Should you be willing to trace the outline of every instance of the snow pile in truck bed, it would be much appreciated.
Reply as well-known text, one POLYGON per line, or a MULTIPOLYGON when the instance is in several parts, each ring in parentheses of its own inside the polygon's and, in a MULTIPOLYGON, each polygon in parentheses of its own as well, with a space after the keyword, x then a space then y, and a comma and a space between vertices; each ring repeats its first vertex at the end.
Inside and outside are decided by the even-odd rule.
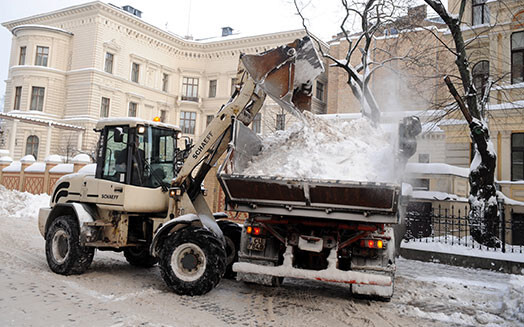
POLYGON ((49 195, 45 194, 36 195, 25 192, 21 192, 14 190, 9 190, 0 184, 0 217, 23 218, 31 218, 37 220, 40 207, 49 207, 49 195))
POLYGON ((351 121, 324 120, 308 112, 304 112, 304 120, 295 124, 283 131, 277 131, 264 137, 262 151, 248 163, 247 167, 241 174, 251 176, 271 176, 293 178, 344 180, 372 182, 397 182, 397 175, 395 167, 395 150, 394 143, 397 137, 392 137, 379 127, 372 126, 369 120, 364 118, 351 121))

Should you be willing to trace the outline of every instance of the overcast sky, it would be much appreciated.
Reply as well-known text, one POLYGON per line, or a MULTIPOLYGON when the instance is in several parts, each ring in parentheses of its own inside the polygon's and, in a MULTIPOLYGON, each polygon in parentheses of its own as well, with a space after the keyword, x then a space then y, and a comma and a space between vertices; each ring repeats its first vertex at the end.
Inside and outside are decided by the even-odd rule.
MULTIPOLYGON (((134 0, 111 0, 103 2, 110 2, 118 6, 130 5, 142 11, 142 19, 154 25, 182 36, 192 35, 195 39, 219 36, 221 32, 221 27, 229 26, 233 28, 235 33, 240 33, 244 35, 253 35, 302 28, 301 21, 297 15, 292 0, 134 0)), ((309 3, 304 15, 308 18, 308 25, 313 33, 326 41, 339 31, 341 16, 339 4, 340 0, 299 0, 305 3, 309 3)), ((23 0, 19 1, 0 0, 0 23, 52 11, 83 3, 90 2, 79 0, 23 0)), ((8 30, 0 26, 0 100, 5 92, 5 81, 7 77, 12 35, 8 30)))

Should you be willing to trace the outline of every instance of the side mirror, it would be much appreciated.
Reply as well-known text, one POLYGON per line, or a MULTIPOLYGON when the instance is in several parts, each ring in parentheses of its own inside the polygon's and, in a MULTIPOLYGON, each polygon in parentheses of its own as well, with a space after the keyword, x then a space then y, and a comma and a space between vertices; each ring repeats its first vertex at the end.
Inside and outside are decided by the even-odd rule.
POLYGON ((190 138, 186 138, 185 141, 185 149, 189 149, 192 145, 193 144, 193 140, 190 138))
POLYGON ((123 129, 120 127, 116 127, 114 133, 114 141, 118 143, 122 143, 123 142, 123 138, 124 134, 123 129))

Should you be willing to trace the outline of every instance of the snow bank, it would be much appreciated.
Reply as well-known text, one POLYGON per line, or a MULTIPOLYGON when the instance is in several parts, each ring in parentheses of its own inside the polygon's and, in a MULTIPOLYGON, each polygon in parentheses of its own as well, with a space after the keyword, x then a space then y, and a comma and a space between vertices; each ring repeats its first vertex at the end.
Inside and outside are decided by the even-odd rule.
POLYGON ((304 178, 379 182, 394 182, 398 180, 395 165, 395 149, 392 138, 381 128, 373 127, 367 119, 363 118, 351 121, 331 120, 327 121, 305 111, 303 121, 295 124, 285 131, 280 131, 267 135, 263 141, 263 148, 259 155, 252 160, 241 174, 251 176, 271 176, 293 178, 304 178))
POLYGON ((501 250, 495 251, 492 249, 488 249, 473 240, 471 236, 459 238, 455 236, 447 235, 449 236, 443 236, 431 238, 423 238, 410 241, 403 240, 401 244, 402 248, 425 251, 442 253, 489 259, 501 260, 524 263, 524 254, 520 252, 520 246, 506 245, 506 253, 501 252, 501 250))
POLYGON ((7 218, 38 219, 38 212, 40 208, 49 206, 49 202, 50 198, 49 195, 45 194, 36 195, 25 192, 21 192, 14 190, 9 190, 0 184, 0 219, 7 217, 7 218))

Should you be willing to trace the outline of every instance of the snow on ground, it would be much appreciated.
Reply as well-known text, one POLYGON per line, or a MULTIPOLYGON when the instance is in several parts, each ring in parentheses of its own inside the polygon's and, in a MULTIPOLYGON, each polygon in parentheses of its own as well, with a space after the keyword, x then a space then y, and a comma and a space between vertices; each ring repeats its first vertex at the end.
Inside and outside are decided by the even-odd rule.
POLYGON ((230 280, 222 280, 216 289, 205 295, 193 297, 176 295, 167 288, 160 275, 158 267, 144 269, 128 265, 121 253, 97 251, 93 264, 87 272, 78 276, 63 276, 52 273, 46 263, 43 238, 39 234, 36 221, 38 206, 47 205, 46 196, 35 196, 0 188, 0 290, 0 326, 255 326, 396 326, 400 327, 433 326, 522 326, 524 322, 524 277, 508 274, 399 259, 393 299, 389 303, 351 297, 348 287, 341 285, 291 279, 286 279, 283 285, 277 288, 246 284, 230 280))
POLYGON ((241 174, 253 176, 273 176, 293 178, 304 178, 382 182, 397 182, 397 176, 394 161, 395 155, 393 141, 386 132, 379 127, 373 127, 368 119, 362 118, 351 121, 333 120, 325 120, 304 111, 304 120, 295 124, 283 131, 277 131, 264 137, 262 150, 255 160, 251 161, 241 174))
POLYGON ((7 190, 3 185, 0 185, 0 215, 4 217, 6 216, 14 218, 18 218, 27 219, 31 217, 38 217, 38 212, 40 207, 49 206, 49 198, 48 194, 34 195, 26 192, 12 191, 7 190))

